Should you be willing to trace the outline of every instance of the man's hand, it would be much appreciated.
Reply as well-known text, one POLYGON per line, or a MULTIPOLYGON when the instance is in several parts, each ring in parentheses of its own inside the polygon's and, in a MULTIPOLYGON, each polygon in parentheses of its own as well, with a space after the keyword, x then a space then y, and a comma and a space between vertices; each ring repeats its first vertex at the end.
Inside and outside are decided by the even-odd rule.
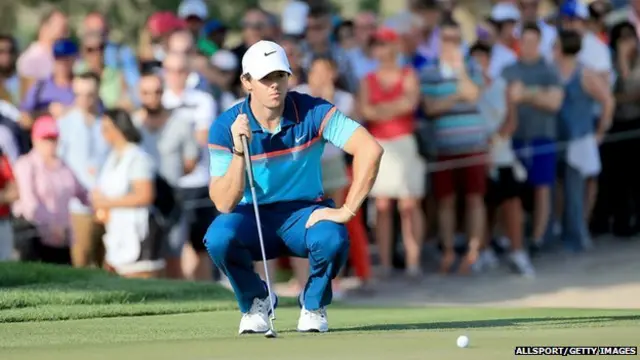
POLYGON ((94 209, 108 209, 110 206, 109 202, 107 197, 98 190, 96 189, 91 192, 91 203, 94 209))
POLYGON ((515 82, 509 85, 508 94, 511 101, 516 104, 520 104, 524 99, 525 95, 525 88, 522 82, 518 81, 515 82))
POLYGON ((234 148, 238 151, 242 152, 245 151, 241 137, 246 135, 248 143, 251 139, 251 131, 249 125, 249 120, 247 114, 239 114, 234 122, 231 126, 231 131, 233 139, 234 148))
POLYGON ((306 224, 306 228, 309 228, 321 221, 331 221, 331 222, 343 224, 349 221, 353 216, 350 211, 343 207, 338 209, 330 208, 327 207, 314 210, 310 216, 306 224))

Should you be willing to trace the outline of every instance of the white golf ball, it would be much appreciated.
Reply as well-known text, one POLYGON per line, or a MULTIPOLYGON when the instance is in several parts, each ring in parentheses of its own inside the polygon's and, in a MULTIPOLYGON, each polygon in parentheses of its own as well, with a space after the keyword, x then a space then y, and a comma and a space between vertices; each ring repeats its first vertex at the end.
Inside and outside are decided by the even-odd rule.
POLYGON ((463 335, 462 335, 457 338, 457 346, 461 348, 466 348, 469 344, 469 339, 467 336, 463 335))

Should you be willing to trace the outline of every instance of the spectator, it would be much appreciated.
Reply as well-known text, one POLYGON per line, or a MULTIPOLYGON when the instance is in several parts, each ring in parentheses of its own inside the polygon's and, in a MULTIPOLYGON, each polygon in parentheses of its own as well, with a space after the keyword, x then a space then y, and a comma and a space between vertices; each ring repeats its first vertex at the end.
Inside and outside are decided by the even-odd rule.
POLYGON ((21 96, 21 81, 16 71, 16 62, 19 51, 17 42, 11 35, 0 35, 0 83, 3 89, 7 93, 2 95, 2 100, 14 105, 19 104, 21 96))
POLYGON ((437 60, 440 50, 440 39, 438 25, 442 19, 440 8, 437 0, 416 0, 411 2, 411 10, 415 15, 416 23, 418 34, 418 45, 416 50, 418 54, 428 62, 432 62, 437 60))
MULTIPOLYGON (((607 232, 612 231, 615 236, 622 237, 628 237, 637 234, 640 229, 640 222, 636 221, 640 202, 640 193, 637 185, 640 181, 636 172, 629 172, 628 164, 624 161, 619 161, 629 155, 640 152, 637 139, 633 138, 602 145, 602 159, 603 171, 600 181, 600 186, 602 193, 598 198, 598 202, 594 214, 593 224, 597 232, 607 232)), ((630 21, 622 21, 611 29, 611 47, 614 57, 613 62, 617 76, 614 85, 616 104, 613 124, 610 132, 614 137, 622 134, 638 132, 640 128, 640 61, 637 31, 630 21)))
POLYGON ((80 35, 82 39, 91 39, 95 42, 97 37, 103 39, 105 47, 103 55, 105 68, 110 69, 115 69, 121 72, 124 77, 129 92, 127 95, 131 96, 135 104, 135 92, 139 79, 138 61, 135 52, 127 45, 120 43, 116 43, 109 40, 110 30, 107 20, 103 14, 95 12, 91 12, 84 19, 80 35))
POLYGON ((497 3, 492 10, 490 20, 494 25, 496 29, 496 39, 491 48, 491 55, 488 75, 492 78, 498 77, 506 66, 513 64, 517 59, 517 54, 514 50, 514 44, 518 43, 514 35, 516 25, 520 18, 519 10, 512 3, 497 3))
POLYGON ((228 29, 223 23, 217 20, 210 20, 204 24, 200 33, 197 38, 197 48, 205 57, 210 57, 216 52, 224 47, 228 29))
POLYGON ((0 115, 0 150, 5 158, 9 161, 10 164, 14 164, 17 159, 23 152, 20 145, 21 135, 20 131, 12 120, 0 115))
POLYGON ((352 50, 357 47, 357 41, 355 35, 354 25, 353 21, 349 20, 345 20, 340 22, 338 26, 335 28, 334 35, 335 40, 340 47, 348 51, 352 50))
POLYGON ((19 194, 15 179, 9 161, 0 148, 0 240, 0 262, 14 259, 14 236, 10 218, 11 212, 11 206, 14 201, 18 200, 19 194))
POLYGON ((307 79, 307 75, 305 70, 302 66, 302 49, 300 40, 291 36, 286 36, 281 40, 280 44, 286 52, 292 73, 289 78, 289 88, 293 89, 296 86, 306 83, 307 79))
POLYGON ((156 12, 150 16, 146 24, 146 31, 141 32, 140 47, 140 57, 142 62, 162 61, 166 55, 168 38, 172 33, 178 30, 184 29, 186 25, 171 12, 156 12))
POLYGON ((165 265, 161 255, 161 248, 166 239, 156 217, 151 209, 154 199, 154 168, 152 159, 144 152, 138 144, 141 138, 127 112, 121 109, 107 110, 101 123, 102 133, 111 150, 99 176, 97 188, 92 191, 91 196, 93 206, 99 219, 105 223, 105 233, 103 239, 106 251, 105 258, 106 267, 125 277, 151 278, 159 277, 165 265))
POLYGON ((309 10, 309 4, 304 1, 293 0, 288 2, 284 8, 281 15, 282 20, 281 25, 282 32, 284 36, 294 37, 299 39, 303 37, 307 26, 307 18, 309 10))
POLYGON ((198 37, 205 22, 209 15, 207 6, 205 2, 201 0, 182 0, 178 9, 178 17, 186 23, 187 28, 192 34, 194 38, 198 37))
MULTIPOLYGON (((160 77, 154 74, 143 74, 140 85, 140 97, 142 101, 142 108, 134 117, 134 121, 142 136, 141 146, 153 159, 159 174, 177 191, 177 186, 181 177, 193 171, 197 164, 200 151, 199 145, 194 137, 189 119, 177 117, 178 112, 172 112, 165 109, 162 104, 163 87, 160 77)), ((168 219, 168 242, 164 253, 175 253, 177 248, 182 248, 185 240, 189 238, 189 229, 187 216, 180 216, 183 211, 179 210, 176 219, 168 219)), ((210 278, 212 273, 209 259, 191 262, 201 267, 197 269, 190 269, 186 278, 204 280, 210 278)), ((200 244, 194 244, 195 248, 200 244)))
MULTIPOLYGON (((549 64, 540 52, 541 30, 536 24, 531 24, 523 26, 521 41, 521 53, 518 61, 504 69, 503 76, 508 83, 507 95, 508 99, 509 116, 514 116, 517 121, 517 126, 513 136, 513 144, 519 158, 527 170, 527 190, 533 190, 533 245, 537 247, 544 242, 551 211, 551 187, 555 185, 556 177, 557 155, 556 145, 557 131, 556 116, 562 103, 563 93, 561 81, 555 68, 549 64)), ((529 259, 521 252, 511 258, 518 270, 525 275, 533 273, 529 259)))
POLYGON ((59 40, 69 36, 68 20, 66 15, 59 10, 55 9, 46 13, 41 19, 38 31, 37 40, 28 47, 19 57, 17 61, 17 69, 20 76, 32 80, 46 80, 54 73, 55 45, 59 40))
POLYGON ((371 196, 375 198, 376 214, 376 240, 379 250, 384 278, 391 273, 391 253, 393 221, 393 200, 398 200, 398 209, 400 213, 402 234, 406 252, 407 276, 416 277, 421 274, 420 261, 420 252, 423 234, 422 226, 424 219, 421 209, 421 201, 424 196, 425 165, 419 155, 416 142, 413 134, 415 127, 415 111, 419 102, 419 85, 415 73, 408 67, 400 68, 397 61, 399 36, 392 30, 385 27, 376 31, 373 52, 380 63, 378 70, 366 76, 362 81, 359 106, 361 114, 368 124, 370 133, 378 140, 385 151, 380 167, 379 175, 371 191, 371 196))
POLYGON ((450 271, 455 261, 454 240, 456 228, 456 193, 459 185, 464 189, 468 240, 469 248, 459 270, 462 274, 468 272, 477 260, 486 222, 484 200, 486 188, 486 166, 476 160, 485 156, 487 148, 486 123, 479 112, 478 104, 481 87, 483 83, 482 72, 473 61, 465 61, 461 50, 462 38, 460 27, 450 19, 441 23, 439 30, 441 46, 441 51, 438 63, 424 68, 421 74, 422 91, 424 102, 424 110, 428 118, 434 121, 434 127, 438 162, 471 162, 471 164, 448 165, 446 169, 435 171, 432 178, 438 209, 438 228, 441 233, 444 250, 439 270, 445 274, 450 271))
MULTIPOLYGON (((352 94, 336 88, 336 84, 338 76, 337 67, 332 58, 316 58, 312 63, 309 74, 309 82, 292 89, 296 91, 324 99, 335 105, 338 110, 348 116, 352 116, 354 109, 354 100, 352 94)), ((341 149, 326 143, 322 157, 322 178, 325 197, 332 199, 335 203, 336 208, 340 208, 344 202, 346 186, 350 183, 347 176, 344 153, 341 149)), ((291 263, 296 271, 297 285, 296 293, 302 291, 308 279, 308 259, 294 258, 291 263)), ((342 295, 338 281, 334 281, 334 296, 340 297, 342 295)))
POLYGON ((99 96, 102 103, 107 109, 118 107, 132 109, 133 105, 129 99, 127 83, 121 71, 116 68, 107 66, 105 60, 106 42, 102 35, 94 35, 90 36, 86 35, 83 39, 81 53, 83 58, 75 64, 74 72, 79 74, 89 71, 99 76, 100 80, 99 85, 99 96))
POLYGON ((212 92, 220 113, 232 107, 237 98, 233 91, 233 84, 235 80, 234 76, 239 66, 238 60, 232 52, 224 49, 218 51, 212 56, 210 61, 215 75, 212 85, 212 92))
POLYGON ((518 0, 518 4, 521 16, 521 20, 519 25, 516 29, 516 36, 520 39, 523 35, 524 24, 536 24, 540 30, 541 36, 539 52, 546 60, 553 61, 553 49, 557 36, 557 32, 556 27, 548 24, 540 17, 540 0, 518 0))
POLYGON ((613 114, 614 101, 608 86, 608 82, 595 71, 585 68, 578 64, 577 58, 582 42, 581 35, 575 31, 567 30, 562 30, 559 35, 555 57, 560 76, 563 80, 565 96, 559 114, 559 139, 568 142, 565 157, 562 162, 563 197, 562 238, 566 249, 573 252, 582 251, 588 244, 589 235, 584 214, 584 204, 586 188, 586 179, 600 169, 600 162, 597 139, 602 139, 610 125, 613 114), (595 123, 584 119, 589 119, 596 102, 602 105, 603 111, 596 131, 595 123))
MULTIPOLYGON (((169 54, 163 64, 163 70, 165 74, 165 90, 162 97, 162 103, 165 108, 175 112, 175 116, 189 122, 194 132, 194 136, 201 150, 200 160, 195 169, 178 181, 181 193, 181 198, 185 205, 184 213, 189 223, 189 235, 190 243, 196 243, 200 246, 211 220, 216 213, 210 201, 208 187, 209 182, 207 149, 209 128, 217 112, 216 105, 211 95, 207 93, 187 86, 188 68, 187 57, 183 54, 169 54)), ((171 248, 167 258, 167 276, 174 278, 181 278, 182 274, 180 258, 183 250, 183 242, 171 248)), ((203 250, 198 252, 204 256, 207 253, 203 250)))
MULTIPOLYGON (((247 9, 241 22, 242 34, 242 40, 239 45, 232 49, 237 59, 241 59, 249 47, 257 42, 266 38, 266 30, 269 25, 267 20, 269 20, 265 11, 258 7, 255 7, 247 9)), ((240 78, 241 70, 240 70, 236 74, 237 79, 235 85, 236 87, 241 88, 240 78)))
POLYGON ((377 69, 378 63, 372 54, 372 44, 373 36, 376 30, 377 24, 377 18, 373 12, 363 12, 358 14, 357 14, 354 20, 354 35, 356 43, 356 46, 348 52, 352 67, 356 73, 356 77, 360 80, 365 77, 368 73, 375 71, 377 69))
POLYGON ((588 24, 590 31, 597 35, 597 36, 603 43, 607 44, 609 43, 608 30, 606 25, 605 20, 607 16, 612 10, 612 8, 608 1, 599 0, 595 0, 589 4, 588 8, 589 14, 589 22, 588 24))
MULTIPOLYGON (((70 109, 63 117, 58 120, 60 135, 58 142, 58 153, 60 157, 71 170, 85 191, 89 192, 96 186, 98 175, 110 150, 100 132, 102 117, 100 101, 98 96, 100 80, 97 74, 91 73, 84 73, 73 77, 73 88, 75 100, 70 109)), ((104 258, 104 246, 100 237, 96 235, 101 228, 93 216, 91 208, 77 199, 73 199, 69 205, 71 216, 71 227, 74 239, 71 249, 72 264, 76 267, 88 267, 94 265, 101 268, 104 258)))
POLYGON ((22 113, 20 120, 22 127, 30 130, 33 120, 42 114, 49 114, 55 118, 62 116, 67 111, 67 107, 73 104, 74 98, 72 86, 72 81, 73 75, 72 68, 78 54, 78 47, 70 39, 63 39, 58 41, 54 44, 53 51, 54 58, 53 75, 47 79, 40 79, 34 83, 25 96, 21 104, 20 109, 22 113))
POLYGON ((19 185, 19 200, 14 203, 13 208, 14 215, 31 226, 25 227, 37 231, 31 244, 33 253, 37 259, 44 262, 60 264, 71 264, 70 248, 71 238, 69 211, 70 199, 77 198, 84 204, 88 203, 87 194, 83 187, 76 179, 72 171, 56 154, 57 143, 59 135, 55 119, 50 116, 40 116, 34 124, 32 134, 34 148, 27 154, 19 158, 14 167, 16 181, 19 185))
POLYGON ((185 30, 178 30, 171 34, 168 39, 167 48, 169 53, 180 54, 186 56, 188 60, 189 74, 187 80, 187 87, 197 89, 205 92, 209 92, 210 88, 207 80, 199 70, 196 65, 197 50, 195 46, 194 38, 191 33, 185 30))
POLYGON ((349 58, 346 52, 335 44, 331 42, 330 36, 332 32, 331 15, 329 8, 323 5, 310 7, 307 22, 307 26, 305 40, 302 44, 302 66, 307 72, 310 67, 312 60, 317 57, 330 57, 338 64, 339 74, 339 84, 348 91, 354 93, 357 89, 357 79, 354 75, 353 69, 349 58))

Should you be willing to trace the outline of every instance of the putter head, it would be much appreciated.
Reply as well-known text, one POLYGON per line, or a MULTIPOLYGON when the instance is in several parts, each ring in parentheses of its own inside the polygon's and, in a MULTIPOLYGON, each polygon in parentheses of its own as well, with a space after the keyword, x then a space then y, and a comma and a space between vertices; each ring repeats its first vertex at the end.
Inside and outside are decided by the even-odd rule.
POLYGON ((265 337, 268 338, 277 338, 277 333, 272 329, 270 329, 265 333, 265 337))

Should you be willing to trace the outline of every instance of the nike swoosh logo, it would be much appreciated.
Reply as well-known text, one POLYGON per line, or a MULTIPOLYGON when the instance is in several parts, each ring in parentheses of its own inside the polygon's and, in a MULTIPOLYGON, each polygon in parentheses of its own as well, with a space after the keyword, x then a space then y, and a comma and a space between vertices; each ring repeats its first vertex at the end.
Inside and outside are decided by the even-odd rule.
POLYGON ((266 57, 271 55, 277 52, 275 51, 271 51, 273 52, 264 53, 265 58, 266 57))
POLYGON ((297 143, 301 142, 304 138, 304 136, 301 136, 303 137, 295 138, 295 142, 297 143))

